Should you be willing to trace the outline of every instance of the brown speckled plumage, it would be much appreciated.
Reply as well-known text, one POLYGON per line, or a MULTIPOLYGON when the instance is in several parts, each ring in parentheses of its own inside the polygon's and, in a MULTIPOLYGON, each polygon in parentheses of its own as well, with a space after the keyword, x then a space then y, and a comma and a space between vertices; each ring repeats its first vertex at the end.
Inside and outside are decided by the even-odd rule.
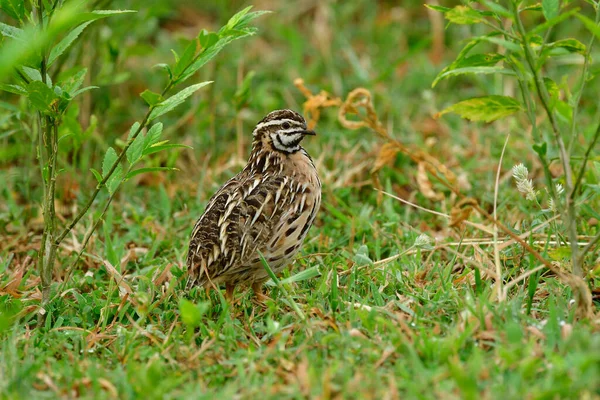
POLYGON ((315 135, 307 129, 304 118, 292 110, 278 110, 270 113, 258 123, 253 133, 252 151, 248 163, 243 170, 223 185, 211 198, 203 214, 196 223, 192 231, 187 261, 191 282, 206 287, 226 283, 228 297, 232 297, 233 289, 236 285, 251 286, 258 297, 262 299, 261 286, 269 278, 262 265, 258 251, 262 253, 275 273, 279 273, 288 265, 299 250, 320 206, 321 196, 321 185, 313 161, 300 144, 305 135, 315 135))

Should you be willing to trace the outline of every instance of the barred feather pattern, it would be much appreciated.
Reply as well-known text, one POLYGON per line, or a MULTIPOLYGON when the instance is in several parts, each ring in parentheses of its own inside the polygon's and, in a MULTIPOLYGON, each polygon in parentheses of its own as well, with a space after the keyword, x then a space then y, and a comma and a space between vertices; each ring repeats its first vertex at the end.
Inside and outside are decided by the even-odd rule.
POLYGON ((321 184, 313 160, 299 143, 304 135, 315 133, 306 129, 306 124, 301 115, 290 110, 279 110, 271 113, 259 123, 253 133, 254 139, 250 159, 243 170, 224 184, 211 198, 203 214, 196 223, 192 231, 187 261, 191 283, 207 287, 223 283, 248 286, 265 282, 269 278, 258 255, 260 251, 276 274, 288 266, 301 247, 309 229, 313 223, 321 202, 321 184))

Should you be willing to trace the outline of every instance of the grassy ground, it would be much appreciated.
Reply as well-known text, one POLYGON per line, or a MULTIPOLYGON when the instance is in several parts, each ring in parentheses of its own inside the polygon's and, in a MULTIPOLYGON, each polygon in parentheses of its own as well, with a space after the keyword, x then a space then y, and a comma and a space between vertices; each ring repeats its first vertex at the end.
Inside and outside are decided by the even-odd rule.
MULTIPOLYGON (((403 144, 423 150, 456 173, 463 193, 478 199, 484 210, 493 210, 496 173, 506 136, 510 133, 498 185, 498 218, 520 235, 541 224, 548 215, 518 192, 510 175, 513 164, 526 163, 536 186, 543 191, 543 177, 531 147, 525 118, 520 114, 491 125, 464 122, 451 115, 437 120, 431 116, 453 102, 502 88, 502 82, 489 78, 456 80, 430 88, 435 75, 455 56, 469 30, 461 26, 438 31, 420 2, 374 2, 368 0, 337 2, 255 2, 255 8, 276 11, 258 20, 259 34, 232 44, 193 80, 216 82, 163 120, 166 138, 194 147, 155 157, 147 166, 173 166, 182 171, 136 177, 122 189, 79 263, 70 268, 92 216, 86 217, 62 247, 55 271, 58 283, 43 326, 36 328, 39 278, 32 261, 39 247, 42 222, 38 205, 42 191, 32 145, 23 132, 3 136, 0 199, 0 389, 4 398, 241 398, 363 398, 384 399, 433 398, 600 398, 600 338, 597 319, 576 320, 572 290, 543 268, 521 280, 512 280, 538 267, 538 261, 500 233, 502 282, 509 285, 506 301, 498 302, 490 224, 476 212, 468 220, 488 227, 488 233, 471 225, 449 226, 448 218, 409 206, 375 191, 371 173, 384 142, 368 129, 349 130, 338 124, 336 107, 324 110, 316 127, 319 135, 306 141, 323 181, 323 206, 298 261, 280 277, 283 287, 268 286, 271 301, 262 309, 251 302, 249 292, 237 291, 235 306, 228 305, 215 293, 185 289, 185 260, 189 232, 211 194, 243 165, 253 125, 272 109, 288 107, 301 111, 305 98, 292 83, 299 76, 314 94, 322 89, 342 98, 358 86, 368 88, 382 124, 403 144), (248 72, 254 71, 249 100, 240 111, 234 105, 235 94, 248 72), (237 142, 237 132, 242 130, 245 143, 237 142), (432 242, 423 245, 421 234, 426 234, 432 242)), ((97 89, 71 109, 61 129, 64 134, 78 130, 81 141, 62 142, 57 210, 61 221, 69 221, 96 185, 89 168, 99 168, 104 149, 125 138, 129 126, 143 115, 142 89, 160 87, 163 76, 150 66, 170 58, 169 48, 181 49, 181 39, 195 35, 202 27, 215 29, 246 4, 237 0, 196 7, 191 3, 159 1, 150 8, 142 1, 116 1, 104 7, 139 9, 134 16, 116 17, 85 31, 87 45, 76 49, 68 62, 86 65, 97 89)), ((399 152, 377 173, 381 189, 438 213, 450 214, 456 198, 440 184, 432 183, 434 200, 417 166, 408 155, 399 152)), ((526 238, 542 254, 568 268, 554 235, 562 232, 560 219, 526 238)), ((586 240, 597 233, 599 202, 593 196, 581 210, 580 231, 586 240)), ((593 83, 584 95, 590 110, 581 111, 581 121, 592 120, 598 85, 593 83)), ((1 119, 4 129, 26 129, 30 118, 24 115, 17 120, 1 119)), ((27 105, 2 94, 3 109, 23 111, 27 105)), ((580 27, 568 26, 556 30, 555 35, 581 35, 580 27)), ((558 78, 577 71, 559 64, 553 70, 558 78)), ((598 294, 597 270, 587 282, 598 294)), ((588 176, 588 183, 597 184, 599 173, 588 176)))

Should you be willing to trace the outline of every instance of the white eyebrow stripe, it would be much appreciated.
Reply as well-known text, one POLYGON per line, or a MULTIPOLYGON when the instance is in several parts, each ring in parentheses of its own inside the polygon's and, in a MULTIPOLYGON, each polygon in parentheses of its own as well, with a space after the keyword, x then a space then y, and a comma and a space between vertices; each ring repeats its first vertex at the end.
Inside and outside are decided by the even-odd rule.
POLYGON ((299 126, 303 126, 303 123, 295 120, 289 119, 276 119, 278 120, 274 120, 260 123, 256 126, 254 132, 253 130, 253 134, 255 137, 257 131, 265 127, 270 126, 282 124, 285 122, 291 123, 291 124, 299 126))
POLYGON ((296 127, 291 127, 293 128, 279 130, 276 132, 281 133, 292 133, 296 132, 300 133, 304 131, 304 129, 299 129, 296 127))

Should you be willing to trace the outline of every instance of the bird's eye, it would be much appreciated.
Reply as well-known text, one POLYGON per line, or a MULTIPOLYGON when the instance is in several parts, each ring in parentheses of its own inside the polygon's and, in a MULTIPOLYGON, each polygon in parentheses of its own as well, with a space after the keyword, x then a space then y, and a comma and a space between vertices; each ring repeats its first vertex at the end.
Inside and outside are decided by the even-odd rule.
POLYGON ((284 122, 282 125, 283 129, 288 129, 290 128, 290 124, 288 122, 284 122))

